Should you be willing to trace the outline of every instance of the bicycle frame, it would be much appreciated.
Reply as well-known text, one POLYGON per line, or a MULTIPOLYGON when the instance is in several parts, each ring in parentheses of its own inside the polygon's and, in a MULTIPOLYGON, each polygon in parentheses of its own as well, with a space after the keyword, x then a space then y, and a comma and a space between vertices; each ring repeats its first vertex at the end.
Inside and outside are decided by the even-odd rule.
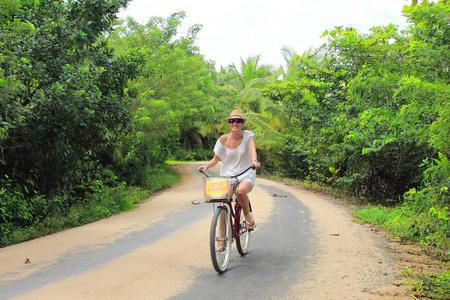
MULTIPOLYGON (((214 205, 213 207, 213 211, 215 211, 218 207, 222 207, 226 209, 230 217, 227 221, 227 230, 231 227, 233 240, 237 238, 239 236, 240 226, 239 220, 242 212, 242 208, 237 200, 234 195, 234 199, 231 201, 224 202, 218 203, 218 206, 214 205), (234 210, 232 205, 235 200, 234 206, 234 210)), ((227 236, 229 236, 229 232, 227 232, 227 236)), ((244 233, 248 230, 246 230, 242 233, 244 233)))
MULTIPOLYGON (((242 208, 237 199, 236 191, 233 191, 233 200, 225 200, 218 205, 216 208, 215 204, 213 207, 214 211, 219 207, 224 207, 227 211, 230 217, 227 221, 227 230, 232 227, 232 236, 234 240, 238 237, 240 229, 239 226, 240 215, 242 212, 242 208), (231 205, 233 201, 235 201, 235 208, 234 211, 231 205)), ((242 175, 251 169, 255 169, 254 164, 240 174, 230 177, 236 178, 242 175)), ((209 175, 202 169, 199 170, 206 176, 209 177, 209 175)), ((236 188, 240 183, 238 180, 236 186, 236 188)), ((227 236, 229 236, 229 232, 227 232, 227 236)), ((248 230, 246 230, 242 233, 244 233, 248 230)))

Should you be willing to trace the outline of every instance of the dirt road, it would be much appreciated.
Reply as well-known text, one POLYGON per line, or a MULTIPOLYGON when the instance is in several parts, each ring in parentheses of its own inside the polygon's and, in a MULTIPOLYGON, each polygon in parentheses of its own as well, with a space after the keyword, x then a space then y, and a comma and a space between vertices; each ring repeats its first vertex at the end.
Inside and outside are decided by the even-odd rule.
POLYGON ((247 256, 240 257, 234 247, 229 268, 225 274, 217 275, 211 264, 208 245, 210 220, 213 212, 211 204, 192 205, 191 201, 202 202, 201 175, 195 172, 198 164, 184 164, 174 166, 182 175, 183 181, 172 188, 152 197, 135 210, 87 225, 10 247, 0 249, 0 299, 229 299, 410 299, 401 295, 393 296, 398 292, 392 284, 399 280, 398 258, 393 254, 385 237, 375 234, 367 227, 353 223, 346 209, 323 196, 279 183, 258 178, 255 188, 250 194, 257 227, 252 234, 250 250, 247 256), (25 258, 30 260, 30 264, 23 263, 25 258))

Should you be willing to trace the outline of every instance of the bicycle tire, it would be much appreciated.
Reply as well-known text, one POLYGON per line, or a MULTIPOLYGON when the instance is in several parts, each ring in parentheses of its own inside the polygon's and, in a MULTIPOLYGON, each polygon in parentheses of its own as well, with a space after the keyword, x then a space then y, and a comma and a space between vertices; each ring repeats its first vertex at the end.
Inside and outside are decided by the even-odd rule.
POLYGON ((231 232, 231 228, 226 229, 226 225, 231 223, 226 221, 230 218, 226 208, 222 207, 218 207, 216 210, 212 219, 210 233, 210 251, 212 263, 216 271, 221 274, 227 270, 230 260, 232 240, 231 232), (220 247, 223 246, 223 251, 217 252, 216 249, 220 247))
POLYGON ((249 248, 250 238, 250 232, 247 228, 245 222, 245 217, 242 209, 240 208, 235 210, 235 215, 238 216, 239 214, 239 228, 238 235, 236 239, 236 245, 238 252, 241 256, 243 256, 247 254, 249 248))

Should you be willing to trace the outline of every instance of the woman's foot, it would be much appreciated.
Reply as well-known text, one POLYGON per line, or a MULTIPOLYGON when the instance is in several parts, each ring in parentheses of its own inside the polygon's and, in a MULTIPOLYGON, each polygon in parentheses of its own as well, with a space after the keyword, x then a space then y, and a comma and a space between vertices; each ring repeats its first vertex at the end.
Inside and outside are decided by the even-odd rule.
POLYGON ((215 252, 218 253, 223 252, 225 250, 224 246, 224 242, 223 240, 219 240, 217 244, 216 245, 215 252))
POLYGON ((249 213, 249 214, 245 216, 246 220, 245 222, 248 230, 251 231, 253 231, 256 226, 252 212, 249 213))

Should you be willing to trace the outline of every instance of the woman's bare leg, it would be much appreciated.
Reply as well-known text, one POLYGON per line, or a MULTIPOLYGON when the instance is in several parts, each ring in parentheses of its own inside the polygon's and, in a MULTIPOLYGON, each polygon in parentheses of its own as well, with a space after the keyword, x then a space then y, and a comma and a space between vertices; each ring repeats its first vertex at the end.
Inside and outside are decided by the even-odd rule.
POLYGON ((220 222, 219 232, 218 243, 217 241, 216 246, 215 250, 217 254, 218 253, 224 251, 225 242, 226 234, 226 221, 228 221, 224 218, 219 218, 221 219, 217 221, 220 222))
POLYGON ((246 221, 251 223, 250 226, 252 226, 255 224, 254 220, 252 221, 253 217, 251 213, 250 214, 249 199, 248 194, 251 190, 251 185, 249 181, 243 180, 239 185, 237 192, 237 199, 243 210, 246 221))

